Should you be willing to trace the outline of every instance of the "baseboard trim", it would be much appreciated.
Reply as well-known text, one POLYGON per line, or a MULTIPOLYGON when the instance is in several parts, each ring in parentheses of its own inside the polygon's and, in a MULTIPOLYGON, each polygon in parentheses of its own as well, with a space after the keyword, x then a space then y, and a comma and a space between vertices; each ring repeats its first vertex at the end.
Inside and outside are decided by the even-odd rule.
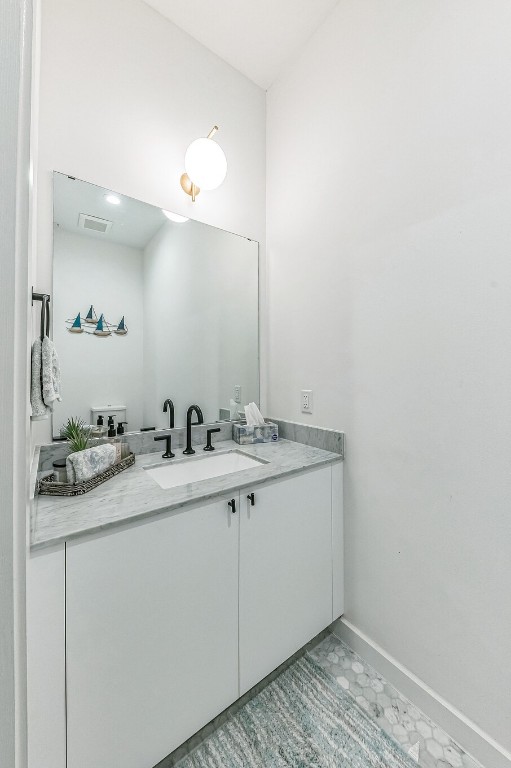
POLYGON ((365 659, 393 685, 452 737, 463 749, 487 768, 511 768, 511 753, 496 741, 475 723, 387 652, 347 619, 341 617, 329 627, 333 633, 365 659))

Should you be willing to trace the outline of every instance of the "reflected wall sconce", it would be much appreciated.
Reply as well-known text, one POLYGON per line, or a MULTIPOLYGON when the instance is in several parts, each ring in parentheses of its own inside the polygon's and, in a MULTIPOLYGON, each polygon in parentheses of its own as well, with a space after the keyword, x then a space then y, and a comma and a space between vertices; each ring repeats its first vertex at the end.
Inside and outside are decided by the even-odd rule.
POLYGON ((190 144, 185 155, 185 170, 180 179, 181 186, 185 193, 191 196, 193 203, 201 189, 212 190, 220 186, 225 178, 227 170, 227 162, 225 154, 216 141, 212 137, 219 130, 218 126, 214 126, 207 137, 197 139, 190 144))

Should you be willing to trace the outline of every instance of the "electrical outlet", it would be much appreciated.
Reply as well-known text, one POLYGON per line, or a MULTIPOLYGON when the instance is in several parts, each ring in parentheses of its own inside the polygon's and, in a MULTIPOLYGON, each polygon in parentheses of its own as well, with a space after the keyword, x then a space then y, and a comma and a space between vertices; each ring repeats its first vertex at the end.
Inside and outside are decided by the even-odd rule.
POLYGON ((302 413, 313 413, 313 394, 312 390, 301 390, 301 409, 302 413))
POLYGON ((234 398, 235 402, 240 403, 241 403, 241 385, 235 385, 234 388, 234 398))

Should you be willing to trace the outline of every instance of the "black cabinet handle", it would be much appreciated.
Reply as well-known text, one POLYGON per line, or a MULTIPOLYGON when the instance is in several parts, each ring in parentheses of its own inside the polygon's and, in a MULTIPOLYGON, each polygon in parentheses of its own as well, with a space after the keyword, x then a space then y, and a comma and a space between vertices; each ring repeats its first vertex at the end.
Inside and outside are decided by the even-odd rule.
POLYGON ((250 500, 251 504, 251 506, 255 506, 255 495, 253 492, 247 495, 247 499, 250 500))
POLYGON ((228 502, 228 506, 230 507, 233 514, 237 513, 236 512, 236 502, 234 498, 228 502))

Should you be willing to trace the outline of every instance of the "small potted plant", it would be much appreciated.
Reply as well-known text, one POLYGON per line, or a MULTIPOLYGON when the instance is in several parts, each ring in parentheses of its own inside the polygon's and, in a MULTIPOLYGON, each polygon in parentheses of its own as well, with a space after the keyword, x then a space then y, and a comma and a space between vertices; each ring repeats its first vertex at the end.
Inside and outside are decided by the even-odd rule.
POLYGON ((89 427, 87 427, 82 419, 71 417, 68 421, 63 431, 62 436, 65 437, 70 448, 70 453, 74 453, 82 451, 89 447, 89 445, 91 438, 91 431, 89 427))

